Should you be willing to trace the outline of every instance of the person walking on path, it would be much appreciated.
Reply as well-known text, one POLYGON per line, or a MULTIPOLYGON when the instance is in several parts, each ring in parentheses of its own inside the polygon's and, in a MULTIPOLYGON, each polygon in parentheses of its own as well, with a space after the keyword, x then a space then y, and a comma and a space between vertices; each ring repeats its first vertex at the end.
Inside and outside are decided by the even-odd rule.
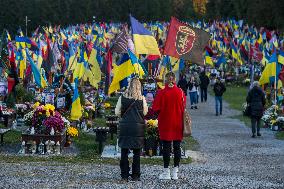
POLYGON ((183 113, 186 106, 186 98, 181 89, 176 86, 175 75, 172 71, 166 74, 166 83, 165 88, 159 91, 158 92, 153 103, 153 110, 158 112, 158 126, 159 136, 162 143, 162 147, 164 167, 163 173, 159 177, 159 179, 174 179, 174 180, 178 179, 178 169, 181 157, 181 151, 180 144, 183 138, 183 113), (174 166, 171 173, 169 166, 172 146, 173 144, 174 156, 174 166))
POLYGON ((202 73, 201 71, 200 78, 200 86, 201 98, 201 102, 207 102, 207 89, 210 82, 209 78, 206 74, 204 70, 202 73))
POLYGON ((252 131, 252 137, 255 138, 257 132, 257 136, 261 136, 260 131, 260 125, 261 117, 263 116, 265 101, 266 103, 265 96, 265 95, 262 89, 260 88, 259 83, 258 81, 255 81, 254 80, 252 89, 249 92, 246 99, 247 103, 250 107, 250 112, 252 131))
POLYGON ((214 88, 213 88, 215 95, 215 104, 216 112, 216 116, 220 115, 218 114, 222 115, 222 98, 223 94, 226 90, 226 88, 223 82, 221 82, 221 78, 219 77, 218 77, 215 84, 214 83, 214 88))
POLYGON ((188 83, 189 94, 190 96, 191 109, 195 109, 193 108, 197 109, 197 96, 198 84, 195 80, 195 76, 194 78, 193 75, 188 83))
POLYGON ((144 145, 144 140, 145 124, 144 115, 146 115, 148 111, 148 107, 145 98, 141 93, 141 84, 138 78, 133 78, 130 82, 128 88, 122 96, 118 100, 115 110, 115 114, 121 117, 119 124, 120 132, 119 130, 118 144, 121 149, 121 158, 120 162, 121 176, 123 180, 127 181, 129 176, 131 176, 133 181, 140 180, 140 152, 144 145), (130 169, 129 166, 128 155, 130 150, 133 150, 132 175, 129 174, 130 169))
POLYGON ((201 83, 199 76, 197 72, 193 72, 195 73, 193 74, 195 82, 197 86, 197 94, 196 98, 197 96, 196 101, 198 105, 199 102, 199 95, 200 97, 199 91, 199 87, 201 83))
POLYGON ((185 95, 186 96, 187 96, 188 82, 187 84, 186 76, 185 75, 181 75, 180 79, 177 86, 182 89, 185 95))

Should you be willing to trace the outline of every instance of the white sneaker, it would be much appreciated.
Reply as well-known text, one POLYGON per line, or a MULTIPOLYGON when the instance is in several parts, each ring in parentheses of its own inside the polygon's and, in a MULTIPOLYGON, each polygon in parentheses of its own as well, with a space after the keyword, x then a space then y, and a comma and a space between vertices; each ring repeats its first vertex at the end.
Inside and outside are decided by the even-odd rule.
POLYGON ((178 170, 179 172, 178 167, 174 167, 172 170, 171 178, 174 180, 177 180, 178 178, 178 170))
POLYGON ((168 168, 164 168, 163 173, 159 175, 159 179, 162 180, 171 180, 170 169, 168 168))

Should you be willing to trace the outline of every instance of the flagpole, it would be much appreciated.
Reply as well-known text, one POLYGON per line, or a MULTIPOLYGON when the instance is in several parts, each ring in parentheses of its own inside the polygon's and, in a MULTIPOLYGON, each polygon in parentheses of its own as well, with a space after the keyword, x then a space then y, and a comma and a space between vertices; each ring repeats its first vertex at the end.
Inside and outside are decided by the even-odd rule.
MULTIPOLYGON (((277 103, 277 62, 276 60, 275 73, 274 88, 275 89, 274 92, 274 100, 275 106, 277 103)), ((275 107, 276 110, 276 106, 275 107)))

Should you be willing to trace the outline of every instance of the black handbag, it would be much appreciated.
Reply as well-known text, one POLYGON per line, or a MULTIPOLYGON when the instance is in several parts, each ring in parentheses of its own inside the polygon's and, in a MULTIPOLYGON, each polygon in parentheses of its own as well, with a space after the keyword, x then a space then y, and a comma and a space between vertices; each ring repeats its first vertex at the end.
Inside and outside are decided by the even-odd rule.
POLYGON ((243 113, 244 116, 249 116, 247 117, 251 116, 251 108, 250 104, 248 104, 245 109, 243 113))

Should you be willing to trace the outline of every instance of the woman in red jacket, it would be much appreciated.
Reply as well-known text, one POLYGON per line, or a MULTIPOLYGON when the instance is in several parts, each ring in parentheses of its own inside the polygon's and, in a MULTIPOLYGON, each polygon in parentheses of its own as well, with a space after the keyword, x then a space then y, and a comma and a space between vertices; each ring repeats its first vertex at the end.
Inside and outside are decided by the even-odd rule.
POLYGON ((163 149, 163 153, 164 169, 163 173, 158 177, 161 179, 178 179, 178 176, 177 176, 179 164, 181 157, 181 153, 180 144, 183 138, 183 134, 182 130, 183 126, 183 113, 186 106, 186 99, 184 93, 181 89, 176 86, 176 81, 174 73, 171 72, 166 74, 166 84, 165 88, 159 91, 158 92, 153 103, 153 110, 159 113, 158 120, 158 127, 160 139, 162 141, 163 149), (174 153, 174 167, 171 174, 169 167, 171 150, 172 142, 173 143, 174 153))

